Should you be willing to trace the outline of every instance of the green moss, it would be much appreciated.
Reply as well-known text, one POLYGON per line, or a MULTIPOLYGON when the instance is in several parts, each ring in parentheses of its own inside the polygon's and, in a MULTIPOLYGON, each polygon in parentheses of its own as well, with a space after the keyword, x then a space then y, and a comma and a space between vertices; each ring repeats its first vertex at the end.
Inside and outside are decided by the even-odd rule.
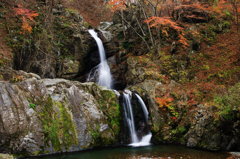
POLYGON ((100 126, 98 123, 96 126, 96 130, 95 130, 90 127, 91 129, 91 134, 93 138, 94 142, 92 144, 95 146, 101 145, 102 141, 101 133, 99 132, 100 126))
POLYGON ((15 158, 11 155, 5 154, 0 154, 0 159, 13 159, 15 158))
POLYGON ((41 109, 42 109, 41 113, 37 114, 44 128, 44 132, 45 142, 47 145, 50 140, 52 144, 55 151, 61 151, 63 146, 68 150, 70 146, 74 144, 76 145, 78 144, 78 140, 76 136, 75 126, 71 118, 63 104, 58 102, 54 103, 51 97, 47 97, 47 101, 43 102, 41 109), (61 143, 60 141, 61 138, 61 143))
POLYGON ((59 134, 61 137, 62 138, 64 147, 68 150, 71 145, 78 145, 78 140, 76 131, 76 127, 71 117, 68 113, 67 110, 62 103, 57 102, 58 107, 59 106, 61 114, 60 117, 60 125, 62 129, 60 129, 60 134, 59 134))
POLYGON ((96 97, 101 110, 102 110, 104 114, 108 117, 108 124, 113 131, 115 135, 115 138, 119 138, 118 137, 120 130, 120 122, 121 118, 120 111, 120 107, 118 103, 117 99, 115 95, 112 91, 106 90, 102 90, 101 93, 102 98, 98 97, 96 97))
POLYGON ((89 128, 91 129, 91 134, 93 138, 93 140, 91 144, 90 143, 90 147, 97 146, 105 145, 109 145, 114 143, 114 139, 108 136, 109 131, 101 132, 100 131, 100 125, 98 122, 96 125, 95 131, 89 124, 89 128))
POLYGON ((40 154, 41 151, 35 151, 33 154, 33 155, 37 155, 40 154))
POLYGON ((89 23, 85 22, 84 23, 84 27, 87 28, 89 27, 89 23))
POLYGON ((77 14, 79 12, 77 10, 69 8, 66 8, 65 11, 67 11, 73 14, 77 14))
POLYGON ((179 133, 184 133, 186 130, 184 126, 180 126, 178 130, 181 132, 179 133))
POLYGON ((89 147, 87 146, 81 146, 81 148, 85 149, 89 147))

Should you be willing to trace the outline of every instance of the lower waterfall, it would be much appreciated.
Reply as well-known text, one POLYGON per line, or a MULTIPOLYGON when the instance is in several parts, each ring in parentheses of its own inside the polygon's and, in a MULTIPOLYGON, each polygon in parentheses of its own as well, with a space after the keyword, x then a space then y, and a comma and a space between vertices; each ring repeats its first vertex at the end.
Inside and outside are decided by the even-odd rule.
POLYGON ((127 94, 123 93, 123 103, 125 104, 123 104, 125 108, 125 115, 127 122, 130 132, 131 139, 132 143, 138 143, 138 139, 136 133, 134 120, 132 108, 131 103, 131 99, 129 94, 127 94))
MULTIPOLYGON (((136 147, 141 146, 146 146, 150 145, 150 141, 152 136, 148 129, 148 134, 144 136, 143 135, 141 140, 139 140, 136 132, 136 128, 134 120, 134 116, 132 107, 131 103, 131 99, 130 94, 124 93, 123 94, 123 104, 125 111, 125 116, 129 130, 131 138, 131 144, 128 145, 136 147)), ((142 99, 139 95, 135 94, 137 98, 139 103, 141 106, 144 116, 146 124, 147 127, 148 125, 148 111, 145 104, 142 99)))

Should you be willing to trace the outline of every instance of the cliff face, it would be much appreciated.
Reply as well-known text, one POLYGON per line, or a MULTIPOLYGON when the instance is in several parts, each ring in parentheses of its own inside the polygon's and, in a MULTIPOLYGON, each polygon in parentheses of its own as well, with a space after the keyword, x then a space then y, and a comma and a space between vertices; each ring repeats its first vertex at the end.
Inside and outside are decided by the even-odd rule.
POLYGON ((25 74, 18 75, 25 79, 25 81, 16 83, 2 82, 1 80, 0 87, 0 147, 6 150, 10 150, 14 153, 18 153, 26 155, 35 155, 45 153, 50 153, 71 151, 75 151, 94 146, 114 144, 117 140, 119 129, 120 112, 115 94, 110 90, 104 87, 100 87, 93 83, 87 83, 83 84, 78 82, 73 82, 62 79, 36 79, 37 75, 35 77, 29 78, 29 74, 21 72, 25 74))
MULTIPOLYGON (((129 89, 135 90, 139 92, 145 102, 149 107, 149 125, 150 129, 153 134, 153 139, 151 140, 155 143, 163 142, 168 143, 179 143, 185 145, 189 147, 197 147, 206 149, 211 150, 229 150, 240 151, 240 144, 239 136, 240 131, 239 108, 232 109, 228 109, 228 112, 223 113, 223 110, 212 103, 199 104, 195 104, 191 106, 188 105, 187 102, 179 102, 182 101, 187 101, 188 97, 186 92, 182 92, 182 94, 176 94, 173 101, 167 106, 162 106, 156 99, 156 95, 161 94, 166 94, 169 92, 174 92, 173 90, 179 89, 179 85, 173 81, 168 84, 163 84, 160 82, 153 80, 146 80, 143 82, 129 87, 129 89)), ((229 96, 235 96, 234 92, 230 90, 229 96)), ((239 85, 236 86, 237 90, 239 85)))

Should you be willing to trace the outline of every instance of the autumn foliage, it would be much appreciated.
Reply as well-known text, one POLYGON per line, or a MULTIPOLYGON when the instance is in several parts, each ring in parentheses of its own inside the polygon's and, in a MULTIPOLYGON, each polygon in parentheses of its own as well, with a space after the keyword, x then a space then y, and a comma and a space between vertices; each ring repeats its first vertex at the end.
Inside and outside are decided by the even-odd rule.
POLYGON ((167 97, 161 98, 157 97, 156 99, 158 104, 159 104, 159 108, 162 108, 164 110, 170 106, 171 106, 171 102, 173 101, 173 98, 165 98, 167 97))
POLYGON ((177 31, 178 33, 179 41, 184 47, 188 46, 187 40, 183 35, 185 34, 181 32, 185 29, 181 27, 180 27, 177 22, 172 21, 170 17, 153 17, 155 16, 148 18, 148 20, 143 21, 151 25, 149 26, 151 27, 157 27, 162 28, 162 32, 166 34, 167 37, 168 35, 168 34, 165 28, 166 27, 169 27, 177 31), (164 25, 165 27, 163 27, 164 25))
POLYGON ((27 33, 25 32, 31 33, 32 29, 32 26, 30 25, 30 21, 34 21, 34 18, 38 16, 39 14, 34 11, 28 10, 30 9, 23 8, 23 6, 24 5, 20 4, 19 3, 18 8, 14 8, 15 12, 15 14, 21 16, 22 26, 21 30, 23 31, 20 33, 27 33))
POLYGON ((126 7, 125 6, 126 0, 111 0, 110 2, 109 0, 109 4, 111 7, 111 11, 113 12, 117 10, 125 9, 126 7))

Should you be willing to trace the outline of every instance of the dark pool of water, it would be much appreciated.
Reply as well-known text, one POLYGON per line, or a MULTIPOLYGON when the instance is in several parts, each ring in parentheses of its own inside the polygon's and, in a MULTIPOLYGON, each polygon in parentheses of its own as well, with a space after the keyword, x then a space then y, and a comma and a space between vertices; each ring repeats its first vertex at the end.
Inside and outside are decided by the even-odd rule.
POLYGON ((152 146, 142 147, 126 147, 106 148, 82 151, 77 153, 59 155, 34 158, 35 159, 40 159, 38 158, 45 159, 135 159, 156 158, 168 158, 168 157, 172 159, 190 159, 188 158, 195 159, 225 159, 229 157, 230 156, 228 153, 224 152, 216 152, 201 150, 194 149, 188 148, 184 146, 174 145, 150 145, 152 146))

